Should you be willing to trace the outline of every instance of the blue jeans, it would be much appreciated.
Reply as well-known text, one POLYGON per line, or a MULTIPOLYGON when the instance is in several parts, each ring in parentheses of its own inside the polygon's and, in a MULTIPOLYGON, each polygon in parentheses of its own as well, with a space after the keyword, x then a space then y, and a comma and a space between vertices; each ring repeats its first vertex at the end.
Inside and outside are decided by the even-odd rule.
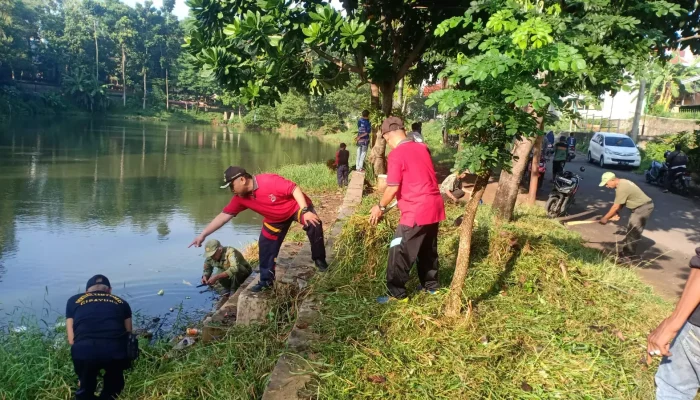
POLYGON ((698 377, 700 373, 700 328, 687 322, 670 345, 670 351, 672 355, 668 357, 664 357, 655 376, 655 380, 657 388, 656 395, 656 400, 669 400, 694 399, 700 386, 700 381, 698 377))
POLYGON ((358 147, 357 154, 356 166, 356 170, 361 170, 363 169, 364 161, 367 153, 368 147, 367 143, 363 145, 359 145, 358 147))

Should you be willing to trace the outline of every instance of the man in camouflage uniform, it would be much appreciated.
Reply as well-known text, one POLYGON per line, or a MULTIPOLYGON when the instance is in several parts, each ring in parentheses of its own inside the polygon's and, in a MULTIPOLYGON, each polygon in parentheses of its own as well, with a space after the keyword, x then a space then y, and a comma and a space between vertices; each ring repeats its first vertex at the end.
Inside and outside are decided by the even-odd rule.
POLYGON ((248 277, 252 273, 252 268, 239 251, 233 247, 227 246, 222 246, 218 240, 214 239, 209 239, 205 245, 205 260, 202 279, 202 284, 214 285, 218 282, 225 294, 235 292, 238 288, 248 277), (217 273, 213 274, 214 268, 217 268, 217 273))

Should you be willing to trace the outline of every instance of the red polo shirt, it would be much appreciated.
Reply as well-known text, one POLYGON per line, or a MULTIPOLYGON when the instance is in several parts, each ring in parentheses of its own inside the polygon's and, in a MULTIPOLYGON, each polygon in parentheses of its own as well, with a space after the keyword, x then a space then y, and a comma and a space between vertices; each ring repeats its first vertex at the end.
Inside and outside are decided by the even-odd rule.
MULTIPOLYGON (((274 223, 283 222, 292 217, 299 208, 298 204, 291 194, 297 186, 295 183, 275 174, 259 174, 254 177, 254 187, 253 191, 249 196, 245 197, 234 195, 228 205, 223 209, 223 213, 229 214, 235 216, 246 209, 250 209, 264 217, 264 221, 274 223)), ((308 206, 311 207, 312 203, 308 196, 304 195, 308 206)))
POLYGON ((389 153, 388 162, 387 185, 392 186, 399 186, 397 194, 398 206, 401 212, 400 224, 411 227, 415 225, 427 225, 440 222, 445 219, 444 203, 440 193, 438 184, 431 157, 425 145, 411 141, 404 141, 389 153))

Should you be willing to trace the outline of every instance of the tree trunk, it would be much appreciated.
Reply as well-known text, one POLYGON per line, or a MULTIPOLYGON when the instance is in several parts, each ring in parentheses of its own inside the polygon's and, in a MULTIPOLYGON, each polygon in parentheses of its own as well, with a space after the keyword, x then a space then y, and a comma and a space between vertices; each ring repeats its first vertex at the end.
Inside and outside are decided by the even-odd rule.
MULTIPOLYGON (((531 205, 535 205, 537 191, 539 182, 538 183, 539 179, 545 179, 539 176, 539 161, 541 153, 543 137, 539 135, 535 141, 533 154, 533 158, 531 166, 531 176, 527 204, 531 205)), ((538 125, 538 129, 543 130, 544 128, 544 118, 537 116, 538 125)))
POLYGON ((123 105, 125 108, 126 104, 126 90, 125 69, 126 58, 125 53, 125 47, 123 43, 121 46, 122 55, 121 66, 122 77, 123 91, 122 95, 123 99, 123 105))
POLYGON ((519 189, 520 182, 524 171, 527 166, 528 156, 535 140, 534 136, 516 141, 513 148, 512 153, 514 160, 512 172, 502 171, 500 176, 498 188, 493 205, 493 207, 496 211, 498 216, 504 220, 511 220, 519 189))
POLYGON ((238 117, 239 123, 242 123, 242 114, 241 112, 242 106, 240 103, 238 106, 238 117))
POLYGON ((487 174, 477 176, 471 197, 465 208, 464 218, 460 228, 460 237, 457 260, 454 275, 450 287, 450 291, 446 300, 445 311, 445 315, 449 317, 456 317, 460 314, 462 302, 462 290, 468 271, 471 253, 471 245, 475 218, 478 208, 479 203, 483 196, 489 179, 489 174, 487 174))
POLYGON ((143 94, 143 98, 142 109, 145 110, 146 108, 147 88, 146 67, 144 66, 142 67, 143 83, 143 89, 144 93, 143 94))
POLYGON ((533 157, 531 165, 531 175, 529 191, 527 204, 534 205, 536 200, 536 196, 539 184, 539 180, 544 178, 544 176, 539 176, 539 162, 541 154, 543 137, 542 136, 538 136, 535 142, 533 152, 533 157))
POLYGON ((168 75, 168 69, 166 69, 165 72, 165 80, 166 98, 166 110, 169 111, 169 94, 168 75))
MULTIPOLYGON (((372 162, 373 168, 375 175, 382 174, 386 174, 387 169, 386 164, 386 142, 380 133, 377 136, 370 155, 370 162, 372 162)), ((382 90, 382 113, 384 117, 390 116, 392 112, 393 102, 393 96, 396 85, 392 80, 383 85, 382 90)))
POLYGON ((96 53, 96 74, 95 78, 97 83, 99 80, 99 56, 98 58, 99 52, 98 42, 97 29, 97 20, 96 17, 93 21, 94 23, 93 28, 94 26, 94 37, 96 53))

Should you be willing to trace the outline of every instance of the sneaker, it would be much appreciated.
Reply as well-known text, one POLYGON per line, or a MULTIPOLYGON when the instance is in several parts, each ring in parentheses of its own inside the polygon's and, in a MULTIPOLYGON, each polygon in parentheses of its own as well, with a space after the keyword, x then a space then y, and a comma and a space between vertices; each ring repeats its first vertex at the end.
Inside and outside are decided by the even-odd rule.
POLYGON ((251 288, 251 292, 257 293, 263 291, 272 289, 274 283, 270 282, 259 281, 256 285, 251 288))
POLYGON ((314 261, 316 266, 317 267, 319 272, 323 272, 327 271, 328 267, 328 265, 325 259, 319 259, 314 261))
POLYGON ((390 302, 396 301, 402 303, 407 303, 408 299, 409 298, 404 298, 400 299, 390 296, 386 295, 388 296, 379 296, 376 301, 380 304, 386 304, 390 302))
POLYGON ((417 291, 423 291, 429 294, 433 295, 437 293, 438 291, 438 289, 424 289, 420 283, 417 287, 417 291))

